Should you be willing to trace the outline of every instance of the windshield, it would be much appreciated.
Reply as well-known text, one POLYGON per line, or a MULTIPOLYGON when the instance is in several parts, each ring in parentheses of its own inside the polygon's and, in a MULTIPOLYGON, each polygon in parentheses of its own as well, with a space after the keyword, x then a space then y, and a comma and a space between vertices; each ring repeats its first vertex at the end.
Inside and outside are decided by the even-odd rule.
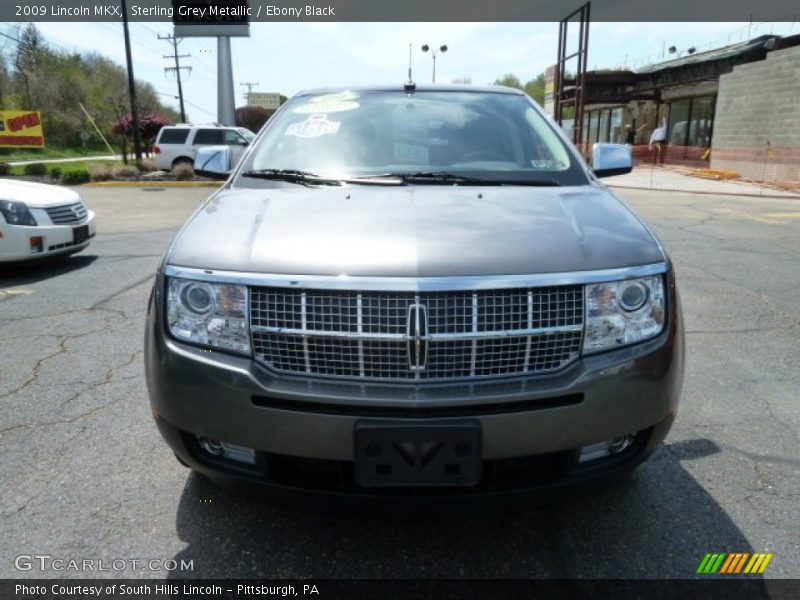
POLYGON ((346 92, 296 96, 275 116, 242 169, 243 173, 282 170, 307 173, 335 179, 367 178, 382 175, 444 174, 506 182, 549 181, 559 185, 585 184, 587 180, 582 168, 548 122, 534 107, 526 96, 516 94, 467 91, 418 91, 412 94, 399 91, 346 92))

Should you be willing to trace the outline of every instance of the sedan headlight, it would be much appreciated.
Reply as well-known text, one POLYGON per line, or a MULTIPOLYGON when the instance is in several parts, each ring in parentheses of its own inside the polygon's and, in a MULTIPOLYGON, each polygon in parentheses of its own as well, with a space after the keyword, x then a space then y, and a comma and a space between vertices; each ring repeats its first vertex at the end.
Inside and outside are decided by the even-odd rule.
POLYGON ((661 276, 654 276, 622 281, 588 284, 585 289, 586 313, 586 333, 583 346, 584 353, 594 353, 640 342, 656 336, 662 331, 664 325, 665 307, 663 280, 661 276))
POLYGON ((36 226, 37 224, 25 203, 17 201, 5 200, 0 200, 0 212, 8 224, 28 226, 36 226))
POLYGON ((246 286, 212 283, 175 278, 169 278, 168 283, 167 306, 167 321, 170 333, 177 339, 205 346, 248 355, 251 353, 248 319, 248 295, 246 286))

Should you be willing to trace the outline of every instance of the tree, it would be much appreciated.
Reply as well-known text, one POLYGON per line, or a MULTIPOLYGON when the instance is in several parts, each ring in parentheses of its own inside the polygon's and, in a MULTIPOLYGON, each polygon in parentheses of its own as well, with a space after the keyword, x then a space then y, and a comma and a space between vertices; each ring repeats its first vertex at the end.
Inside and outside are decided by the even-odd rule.
MULTIPOLYGON (((40 110, 47 146, 56 148, 77 147, 104 148, 101 138, 89 123, 81 107, 83 105, 106 138, 112 138, 114 126, 131 110, 127 98, 127 76, 123 67, 104 57, 94 54, 79 54, 52 49, 35 25, 27 24, 2 39, 10 40, 0 51, 0 100, 4 109, 40 110)), ((178 113, 160 103, 158 95, 150 84, 138 81, 136 85, 139 108, 142 114, 150 113, 161 115, 168 121, 175 122, 178 113)), ((12 151, 7 149, 0 149, 0 154, 12 151)))
POLYGON ((544 106, 544 101, 546 77, 544 73, 541 73, 532 80, 526 83, 523 90, 541 106, 544 106))
MULTIPOLYGON (((145 148, 146 149, 152 146, 158 133, 162 127, 172 124, 173 121, 161 115, 153 113, 142 113, 138 115, 140 137, 145 148)), ((129 142, 133 138, 134 128, 132 115, 128 113, 119 118, 113 129, 113 133, 122 139, 121 145, 124 162, 127 164, 127 150, 129 142)))
POLYGON ((509 73, 504 75, 503 77, 494 81, 494 85, 499 85, 507 87, 515 88, 520 90, 524 89, 518 77, 514 75, 509 73))
POLYGON ((29 23, 20 30, 14 65, 17 77, 22 87, 24 105, 28 108, 33 104, 30 80, 48 49, 42 35, 33 23, 29 23))
POLYGON ((501 78, 494 81, 494 85, 500 85, 515 88, 523 91, 537 102, 540 106, 544 106, 544 91, 546 79, 545 74, 541 73, 534 78, 523 85, 519 78, 513 74, 508 73, 501 78))
POLYGON ((258 132, 270 117, 274 114, 275 110, 268 109, 258 106, 246 106, 235 109, 235 122, 237 126, 246 128, 254 132, 258 132))

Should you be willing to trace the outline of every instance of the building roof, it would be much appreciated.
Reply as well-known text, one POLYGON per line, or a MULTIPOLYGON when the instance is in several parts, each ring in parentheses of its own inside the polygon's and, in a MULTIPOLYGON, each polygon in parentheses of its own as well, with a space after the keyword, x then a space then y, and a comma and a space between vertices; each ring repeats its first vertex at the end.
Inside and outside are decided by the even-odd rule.
POLYGON ((649 74, 668 69, 679 68, 711 61, 731 58, 746 54, 752 51, 773 49, 781 36, 763 35, 744 42, 740 42, 706 51, 689 54, 673 59, 645 66, 635 70, 636 74, 649 74))

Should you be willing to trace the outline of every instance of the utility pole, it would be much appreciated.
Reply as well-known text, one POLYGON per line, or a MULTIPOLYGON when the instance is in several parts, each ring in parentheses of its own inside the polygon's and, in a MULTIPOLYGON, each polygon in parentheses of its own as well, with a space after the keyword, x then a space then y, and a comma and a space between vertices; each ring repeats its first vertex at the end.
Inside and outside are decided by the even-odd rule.
POLYGON ((260 84, 257 82, 240 82, 240 86, 241 85, 247 88, 247 92, 244 95, 246 101, 249 105, 250 98, 250 94, 252 93, 252 88, 260 84))
POLYGON ((137 167, 141 167, 142 153, 138 114, 136 103, 135 82, 132 62, 127 10, 127 5, 126 0, 121 0, 121 4, 124 36, 126 56, 129 96, 133 129, 135 154, 137 167))
POLYGON ((164 67, 165 74, 174 71, 176 75, 180 108, 181 122, 186 124, 186 119, 181 78, 181 70, 184 69, 191 73, 192 67, 180 66, 179 58, 190 58, 190 54, 182 55, 178 55, 178 38, 171 35, 158 35, 158 39, 171 42, 173 47, 173 55, 162 55, 166 59, 174 59, 175 67, 164 67))

